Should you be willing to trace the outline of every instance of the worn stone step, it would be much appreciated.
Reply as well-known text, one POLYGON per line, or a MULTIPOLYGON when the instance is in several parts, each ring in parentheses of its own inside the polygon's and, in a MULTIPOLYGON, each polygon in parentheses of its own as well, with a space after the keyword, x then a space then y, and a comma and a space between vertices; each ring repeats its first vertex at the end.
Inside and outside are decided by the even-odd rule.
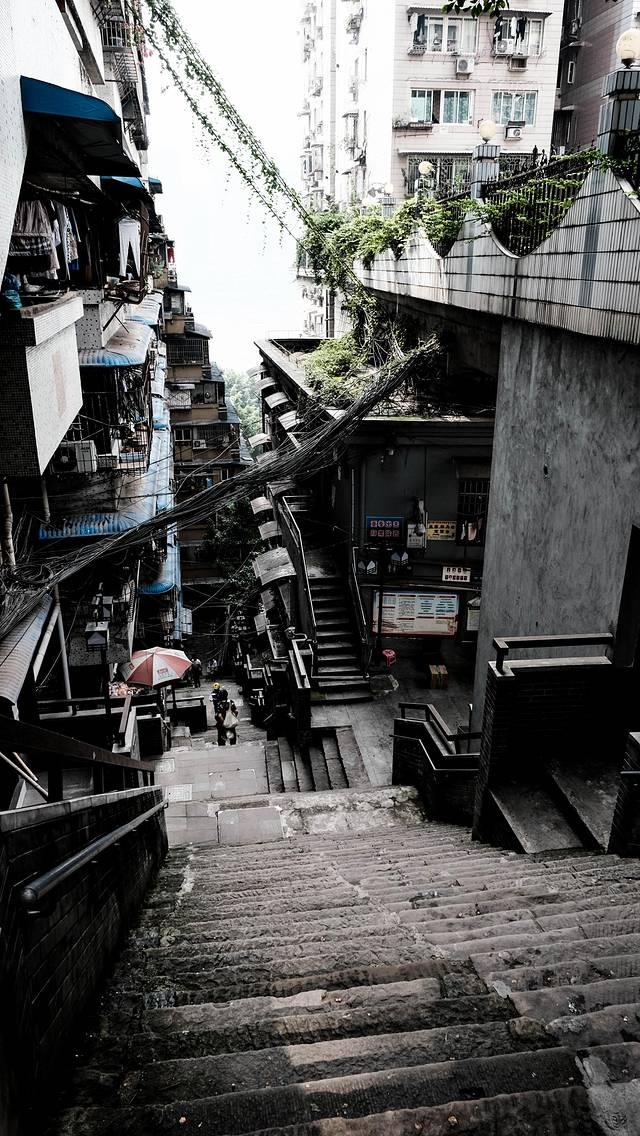
POLYGON ((541 905, 534 903, 528 905, 523 897, 514 896, 514 905, 510 907, 504 905, 486 913, 478 911, 468 916, 463 910, 449 915, 447 908, 429 909, 422 921, 413 921, 411 925, 418 929, 432 929, 441 935, 450 932, 458 934, 466 930, 476 931, 526 919, 535 919, 542 930, 582 925, 586 921, 593 923, 609 920, 613 917, 638 919, 638 900, 632 903, 607 906, 607 896, 602 894, 591 896, 583 894, 574 900, 561 901, 559 896, 556 903, 541 905), (519 898, 520 906, 516 906, 519 898))
POLYGON ((573 958, 570 953, 565 961, 549 966, 515 968, 505 975, 503 971, 494 972, 487 976, 487 982, 494 983, 506 992, 536 990, 551 987, 566 987, 600 981, 612 978, 640 978, 640 953, 629 954, 604 956, 598 959, 573 958))
POLYGON ((331 789, 328 770, 323 749, 319 744, 311 743, 308 748, 308 755, 311 768, 314 789, 317 791, 327 791, 331 789))
POLYGON ((565 987, 554 987, 547 989, 528 991, 509 991, 509 996, 521 1014, 532 1017, 541 1022, 549 1022, 560 1017, 583 1014, 621 1004, 640 1002, 640 978, 635 976, 630 978, 610 979, 565 987))
POLYGON ((153 1005, 158 992, 169 992, 174 1005, 193 1003, 197 1001, 227 1001, 236 997, 265 995, 280 996, 302 992, 319 986, 334 987, 345 984, 346 978, 356 970, 385 965, 393 966, 403 962, 419 962, 430 956, 427 947, 396 943, 392 948, 356 945, 339 960, 333 950, 316 952, 294 960, 271 960, 270 964, 202 967, 200 960, 192 960, 192 970, 182 970, 178 976, 172 972, 147 974, 134 970, 120 977, 110 989, 114 999, 153 1005))
MULTIPOLYGON (((565 887, 553 885, 546 890, 539 885, 526 885, 505 893, 505 889, 467 892, 459 887, 450 887, 436 896, 412 896, 412 909, 423 912, 424 918, 455 917, 458 913, 462 916, 472 916, 511 911, 527 903, 530 910, 551 912, 561 908, 569 893, 575 901, 596 902, 607 897, 631 894, 625 885, 593 885, 585 887, 576 887, 573 881, 567 878, 565 887)), ((640 895, 640 889, 632 894, 640 895)))
POLYGON ((335 734, 339 755, 344 769, 349 787, 365 787, 371 784, 352 726, 346 727, 336 727, 335 734))
POLYGON ((338 691, 334 690, 317 690, 317 700, 322 704, 332 703, 336 704, 366 702, 372 701, 372 696, 369 690, 351 689, 338 691))
POLYGON ((299 790, 302 792, 312 792, 314 788, 313 780, 310 761, 307 755, 299 745, 292 746, 294 762, 299 790))
POLYGON ((168 998, 146 1006, 141 1003, 110 1007, 100 1020, 98 1033, 87 1040, 83 1061, 99 1067, 120 1068, 135 1067, 150 1061, 261 1049, 288 1044, 308 1044, 320 1041, 421 1030, 446 1029, 512 1019, 515 1015, 513 1003, 495 994, 439 998, 439 980, 425 979, 369 986, 365 981, 357 988, 338 987, 331 992, 319 985, 297 995, 249 996, 230 1002, 172 1004, 168 998))
POLYGON ((264 919, 247 918, 243 921, 221 921, 214 919, 198 922, 177 923, 168 927, 162 926, 137 929, 130 937, 131 949, 142 950, 163 946, 190 945, 211 942, 246 945, 257 943, 263 946, 270 944, 276 947, 279 943, 325 940, 342 940, 359 931, 368 934, 375 934, 380 929, 397 928, 397 922, 392 915, 383 911, 357 908, 353 913, 349 908, 336 913, 330 912, 321 920, 284 922, 280 919, 264 919))
POLYGON ((287 738, 279 737, 278 740, 283 787, 284 792, 297 792, 299 788, 293 750, 287 738))
POLYGON ((515 1020, 460 1028, 411 1031, 397 1034, 384 1034, 299 1045, 286 1045, 274 1048, 208 1057, 168 1060, 109 1075, 91 1068, 79 1071, 73 1082, 73 1097, 75 1105, 144 1105, 154 1103, 170 1103, 175 1099, 194 1099, 216 1095, 307 1082, 441 1062, 502 1055, 551 1047, 554 1043, 542 1026, 515 1020))
POLYGON ((279 793, 284 792, 284 785, 283 781, 279 747, 277 741, 267 741, 266 746, 266 756, 267 774, 269 789, 270 793, 279 793))
MULTIPOLYGON (((574 1087, 581 1074, 571 1051, 560 1047, 537 1051, 534 1071, 529 1052, 433 1064, 332 1078, 306 1084, 303 1092, 298 1084, 235 1092, 195 1100, 184 1099, 166 1106, 153 1105, 146 1108, 73 1110, 64 1117, 61 1130, 68 1136, 86 1136, 87 1129, 95 1136, 120 1136, 135 1132, 161 1132, 184 1115, 195 1132, 201 1125, 209 1136, 234 1136, 332 1117, 354 1118, 401 1109, 429 1108, 462 1098, 466 1100, 530 1092, 533 1084, 538 1092, 574 1087)), ((605 1068, 609 1083, 630 1082, 640 1069, 639 1048, 633 1044, 595 1048, 590 1056, 605 1068)))
POLYGON ((581 1051, 598 1044, 615 1044, 632 1041, 640 1042, 640 1002, 625 1003, 581 1014, 572 1013, 566 1016, 554 1019, 545 1025, 547 1033, 561 1044, 581 1051))
MULTIPOLYGON (((570 940, 539 942, 533 945, 526 944, 505 950, 489 951, 484 952, 480 949, 470 952, 469 956, 479 974, 485 976, 496 975, 500 972, 507 974, 513 969, 529 966, 550 966, 563 963, 568 957, 594 960, 612 955, 633 954, 640 952, 640 934, 603 935, 601 938, 587 939, 575 933, 570 940)), ((476 944, 476 948, 480 948, 482 944, 476 944)))

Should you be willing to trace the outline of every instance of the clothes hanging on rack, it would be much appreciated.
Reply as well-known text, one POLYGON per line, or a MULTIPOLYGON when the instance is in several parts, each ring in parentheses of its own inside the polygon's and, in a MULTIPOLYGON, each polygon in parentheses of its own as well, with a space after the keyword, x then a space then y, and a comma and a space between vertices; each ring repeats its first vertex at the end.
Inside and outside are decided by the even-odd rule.
POLYGON ((122 217, 119 222, 120 260, 119 275, 125 279, 128 274, 128 267, 129 257, 132 257, 136 270, 139 276, 141 267, 141 245, 140 222, 130 217, 122 217))
POLYGON ((8 266, 16 271, 28 271, 32 269, 47 269, 51 267, 52 255, 54 251, 52 223, 44 204, 38 200, 24 200, 19 203, 16 213, 8 254, 8 266))

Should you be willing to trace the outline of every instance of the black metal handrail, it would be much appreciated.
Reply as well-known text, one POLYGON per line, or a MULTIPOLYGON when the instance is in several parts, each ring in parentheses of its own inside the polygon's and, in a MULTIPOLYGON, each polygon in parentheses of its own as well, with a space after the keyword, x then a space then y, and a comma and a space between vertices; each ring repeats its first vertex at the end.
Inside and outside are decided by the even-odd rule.
POLYGON ((165 801, 161 801, 150 809, 106 835, 93 840, 83 849, 69 857, 51 869, 37 877, 21 890, 19 896, 20 902, 31 911, 56 887, 67 880, 85 865, 93 861, 100 855, 168 806, 165 801))
POLYGON ((356 556, 355 546, 351 552, 351 559, 349 567, 349 587, 359 627, 361 650, 361 667, 365 675, 368 671, 371 643, 360 588, 357 577, 356 556))
MULTIPOLYGON (((470 762, 468 765, 456 766, 447 764, 447 758, 443 755, 441 766, 436 764, 427 749, 424 742, 421 738, 413 736, 406 736, 398 735, 399 739, 403 743, 417 744, 422 752, 422 756, 434 775, 441 773, 466 775, 467 776, 474 771, 474 767, 470 762)), ((470 761, 473 757, 477 759, 477 755, 462 755, 457 753, 449 755, 452 761, 459 757, 470 761)))
POLYGON ((598 645, 611 646, 615 645, 615 637, 610 633, 538 636, 519 636, 504 638, 494 638, 493 647, 496 651, 496 666, 499 674, 504 674, 504 662, 511 649, 538 648, 552 647, 551 648, 598 645))
POLYGON ((469 742, 479 740, 482 736, 481 732, 467 730, 454 732, 450 729, 433 704, 429 703, 401 702, 397 704, 403 721, 415 721, 425 725, 429 724, 442 740, 452 745, 457 753, 460 753, 460 745, 466 741, 468 749, 469 742), (421 710, 424 714, 424 723, 421 719, 413 718, 406 718, 405 710, 421 710))

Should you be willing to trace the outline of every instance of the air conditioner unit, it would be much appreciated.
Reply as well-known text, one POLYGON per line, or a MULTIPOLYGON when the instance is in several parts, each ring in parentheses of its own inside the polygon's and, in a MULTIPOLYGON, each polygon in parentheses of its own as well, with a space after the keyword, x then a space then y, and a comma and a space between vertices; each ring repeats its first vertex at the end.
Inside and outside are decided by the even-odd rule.
POLYGON ((505 139, 510 140, 519 140, 524 137, 525 127, 525 123, 514 123, 512 124, 507 124, 505 131, 505 139))
POLYGON ((194 439, 192 442, 192 450, 203 450, 207 448, 207 444, 206 440, 202 439, 194 439))
POLYGON ((98 470, 102 470, 117 469, 119 464, 119 459, 118 455, 110 453, 105 454, 97 454, 97 466, 98 470))
POLYGON ((510 71, 522 71, 527 69, 528 61, 528 57, 525 55, 512 55, 508 61, 508 67, 510 71))
POLYGON ((98 468, 96 445, 93 441, 77 441, 63 444, 58 449, 52 460, 52 467, 56 473, 96 473, 98 468))
POLYGON ((495 53, 498 55, 505 55, 509 54, 510 49, 509 44, 507 40, 501 40, 496 43, 495 49, 495 53))
POLYGON ((472 73, 474 69, 474 65, 475 61, 473 57, 468 57, 460 56, 456 58, 456 75, 468 75, 472 73))

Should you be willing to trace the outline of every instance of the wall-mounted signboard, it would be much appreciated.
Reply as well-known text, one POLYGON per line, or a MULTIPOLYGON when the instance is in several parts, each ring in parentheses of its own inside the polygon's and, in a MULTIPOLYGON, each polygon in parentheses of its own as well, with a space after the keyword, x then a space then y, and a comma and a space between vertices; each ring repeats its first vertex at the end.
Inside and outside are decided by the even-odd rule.
MULTIPOLYGON (((459 599, 456 594, 431 593, 403 591, 389 591, 385 589, 383 598, 382 629, 383 635, 396 636, 428 636, 451 637, 456 636, 458 619, 459 599)), ((374 598, 372 628, 377 631, 379 595, 376 591, 374 598)))
POLYGON ((442 570, 442 578, 443 582, 463 583, 469 583, 471 580, 471 569, 455 565, 453 566, 444 566, 442 570))
POLYGON ((456 522, 447 520, 429 520, 427 528, 427 541, 440 540, 454 541, 456 534, 456 522))
POLYGON ((396 516, 381 517, 367 515, 366 520, 366 531, 365 542, 373 544, 398 544, 403 543, 404 533, 404 518, 396 516))

